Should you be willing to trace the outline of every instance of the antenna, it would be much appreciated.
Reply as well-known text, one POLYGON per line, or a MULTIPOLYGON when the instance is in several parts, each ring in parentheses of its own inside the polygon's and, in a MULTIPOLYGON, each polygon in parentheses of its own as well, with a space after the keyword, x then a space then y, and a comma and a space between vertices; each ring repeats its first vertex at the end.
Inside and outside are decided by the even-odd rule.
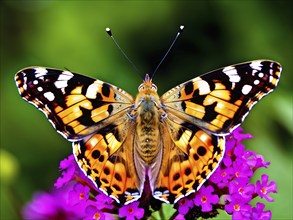
POLYGON ((133 67, 136 71, 142 78, 143 80, 143 78, 140 71, 139 71, 135 65, 129 58, 122 49, 116 41, 112 33, 110 28, 108 27, 107 26, 106 31, 108 34, 112 39, 115 44, 124 56, 133 67))
POLYGON ((159 68, 160 66, 163 62, 169 53, 176 41, 179 36, 182 32, 184 28, 184 27, 182 24, 179 28, 179 29, 171 45, 163 57, 160 62, 157 66, 152 75, 151 78, 152 79, 159 68))

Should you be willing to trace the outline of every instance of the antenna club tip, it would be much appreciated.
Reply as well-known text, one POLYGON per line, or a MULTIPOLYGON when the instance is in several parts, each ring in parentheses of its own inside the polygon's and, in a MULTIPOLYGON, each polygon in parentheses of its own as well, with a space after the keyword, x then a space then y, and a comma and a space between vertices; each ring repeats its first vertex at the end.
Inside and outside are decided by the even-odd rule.
POLYGON ((178 34, 181 34, 184 28, 184 26, 182 24, 179 28, 178 34))
POLYGON ((110 28, 108 27, 107 26, 106 31, 109 35, 110 36, 112 36, 112 33, 110 28))

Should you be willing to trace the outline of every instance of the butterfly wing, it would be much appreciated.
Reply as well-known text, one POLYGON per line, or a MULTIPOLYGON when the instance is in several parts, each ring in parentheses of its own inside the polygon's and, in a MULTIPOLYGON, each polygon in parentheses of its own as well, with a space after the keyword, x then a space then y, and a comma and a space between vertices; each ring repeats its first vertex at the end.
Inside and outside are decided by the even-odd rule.
MULTIPOLYGON (((169 203, 175 203, 182 198, 198 190, 202 185, 216 169, 223 157, 225 148, 225 142, 223 137, 218 137, 208 132, 201 129, 197 126, 183 121, 179 118, 175 118, 177 122, 174 122, 174 115, 168 115, 161 126, 162 137, 161 146, 163 149, 162 162, 159 174, 157 178, 152 178, 153 192, 154 197, 162 201, 169 203)), ((151 171, 149 175, 152 176, 156 172, 151 171)))
POLYGON ((175 203, 181 198, 199 189, 202 185, 216 169, 222 159, 225 148, 225 141, 223 135, 229 133, 239 125, 244 119, 253 105, 275 88, 279 80, 281 67, 277 62, 270 61, 259 60, 227 67, 217 70, 211 72, 186 82, 168 91, 161 97, 162 105, 167 114, 161 126, 162 139, 161 144, 164 152, 160 171, 157 179, 153 177, 153 196, 165 202, 175 203))
POLYGON ((132 162, 133 142, 132 133, 135 126, 133 121, 127 116, 127 112, 132 108, 134 101, 133 97, 121 89, 107 83, 78 74, 67 71, 52 69, 41 67, 31 67, 22 70, 17 73, 15 77, 20 95, 27 101, 31 103, 44 113, 55 129, 67 139, 73 143, 73 150, 76 160, 83 171, 102 191, 116 200, 117 202, 126 203, 136 200, 140 197, 142 189, 144 177, 143 173, 137 174, 132 162))
POLYGON ((65 71, 40 67, 31 67, 19 71, 15 77, 20 95, 27 101, 31 103, 44 113, 56 130, 68 140, 78 140, 83 138, 106 126, 112 121, 116 119, 121 111, 126 111, 132 107, 134 101, 133 97, 121 89, 107 83, 78 74, 65 71))
POLYGON ((134 149, 134 140, 133 135, 135 127, 135 121, 124 123, 129 120, 128 116, 124 114, 118 119, 88 138, 73 143, 73 150, 76 160, 86 175, 92 180, 95 185, 107 195, 115 199, 118 203, 127 204, 139 199, 141 196, 145 174, 144 172, 137 172, 133 159, 134 149))
POLYGON ((255 104, 264 96, 273 91, 279 81, 281 70, 281 65, 273 61, 265 60, 258 60, 231 66, 216 70, 186 82, 170 90, 163 95, 161 99, 167 113, 176 115, 183 120, 199 126, 203 129, 216 134, 228 134, 242 122, 254 104, 255 104))

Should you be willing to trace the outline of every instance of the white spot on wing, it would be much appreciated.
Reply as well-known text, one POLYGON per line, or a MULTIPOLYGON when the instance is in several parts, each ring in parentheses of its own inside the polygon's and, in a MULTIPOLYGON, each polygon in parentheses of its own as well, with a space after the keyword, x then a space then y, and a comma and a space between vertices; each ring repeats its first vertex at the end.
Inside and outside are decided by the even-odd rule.
POLYGON ((74 76, 73 73, 72 73, 68 71, 63 71, 62 74, 60 74, 57 80, 54 84, 58 89, 65 88, 68 86, 68 81, 74 76))
POLYGON ((63 71, 62 74, 59 75, 58 80, 69 80, 74 76, 73 73, 72 73, 68 71, 63 71))
POLYGON ((194 83, 198 86, 199 90, 199 95, 204 95, 210 93, 210 87, 208 83, 209 82, 203 81, 205 80, 201 80, 199 81, 194 81, 194 83))
POLYGON ((236 67, 230 66, 226 67, 223 70, 224 73, 229 77, 229 81, 232 82, 238 82, 242 79, 241 78, 238 73, 236 69, 234 68, 236 67))
POLYGON ((91 99, 95 99, 97 94, 97 91, 100 89, 101 85, 96 83, 92 83, 94 84, 89 85, 86 93, 86 97, 91 99))
POLYGON ((264 77, 264 73, 260 72, 258 75, 259 79, 260 78, 264 77))
POLYGON ((244 85, 242 89, 242 93, 245 95, 246 95, 251 91, 252 87, 251 85, 244 85))
POLYGON ((37 87, 37 90, 40 92, 44 91, 43 90, 43 88, 41 87, 37 87))
POLYGON ((68 86, 67 81, 57 81, 55 83, 54 81, 54 85, 57 86, 55 87, 59 89, 64 88, 68 86))
POLYGON ((47 92, 43 94, 45 95, 44 96, 47 100, 52 101, 56 98, 55 97, 53 93, 51 92, 47 92))
POLYGON ((34 80, 33 83, 35 85, 39 84, 38 83, 38 80, 34 80))
POLYGON ((258 71, 254 69, 252 71, 252 76, 256 76, 254 75, 259 72, 260 71, 258 71))
POLYGON ((36 73, 35 77, 38 78, 47 74, 48 72, 46 68, 42 67, 38 67, 34 68, 35 70, 35 75, 36 73))
POLYGON ((260 63, 263 61, 253 61, 250 65, 251 68, 254 69, 261 71, 259 70, 261 70, 263 65, 260 63))
POLYGON ((254 85, 258 85, 260 82, 260 80, 254 80, 254 85))

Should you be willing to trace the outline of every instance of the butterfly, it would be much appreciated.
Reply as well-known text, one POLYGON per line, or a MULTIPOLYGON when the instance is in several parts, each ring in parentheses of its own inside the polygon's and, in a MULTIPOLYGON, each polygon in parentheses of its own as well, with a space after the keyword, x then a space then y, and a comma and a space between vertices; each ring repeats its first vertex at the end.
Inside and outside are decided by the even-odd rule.
POLYGON ((147 74, 139 87, 136 98, 119 88, 111 84, 66 70, 60 70, 42 67, 30 67, 20 70, 15 77, 16 82, 19 92, 23 99, 34 105, 43 112, 54 127, 62 136, 72 143, 75 158, 81 169, 94 184, 104 193, 122 204, 128 204, 139 199, 142 194, 146 177, 148 177, 153 197, 167 203, 174 204, 182 198, 198 190, 217 168, 223 157, 225 149, 225 136, 230 133, 242 123, 252 107, 263 97, 274 90, 278 83, 281 72, 281 65, 275 61, 265 60, 255 60, 215 70, 185 82, 171 89, 159 98, 156 85, 152 82, 152 78, 147 74))

